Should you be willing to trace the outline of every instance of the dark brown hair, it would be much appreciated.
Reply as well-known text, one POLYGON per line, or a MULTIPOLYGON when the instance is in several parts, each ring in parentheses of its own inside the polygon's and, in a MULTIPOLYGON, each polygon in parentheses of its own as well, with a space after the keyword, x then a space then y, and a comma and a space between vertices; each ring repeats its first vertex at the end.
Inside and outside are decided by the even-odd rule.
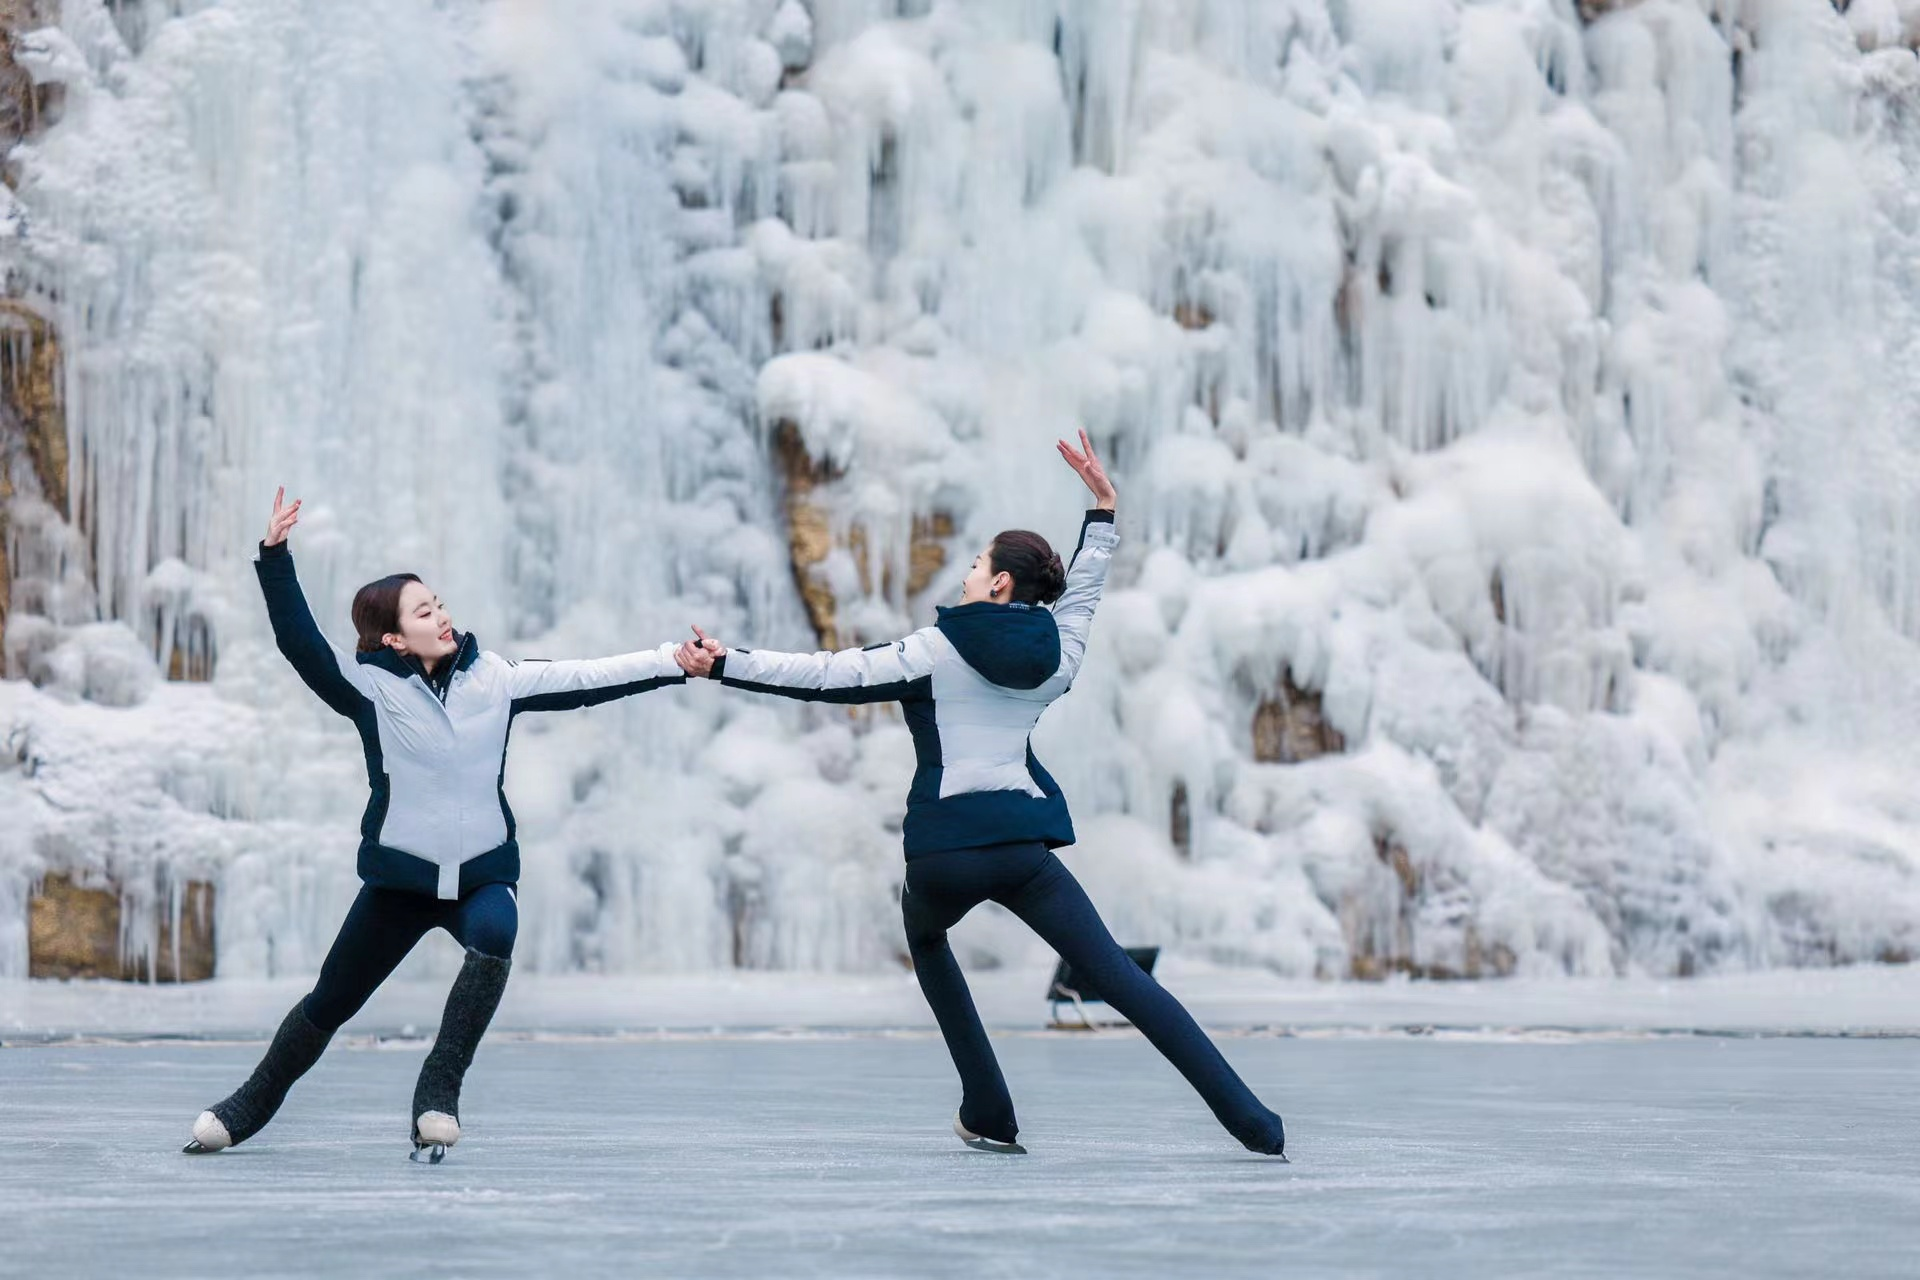
POLYGON ((990 544, 989 553, 990 568, 995 572, 1007 572, 1013 580, 1013 600, 1020 603, 1047 604, 1058 598, 1065 585, 1065 571, 1060 558, 1045 539, 1036 533, 1023 530, 1007 530, 997 535, 990 544))
POLYGON ((401 573, 388 576, 365 585, 357 591, 351 606, 351 617, 357 632, 357 651, 361 653, 375 652, 383 647, 385 634, 399 632, 399 601, 406 584, 421 582, 417 574, 401 573))

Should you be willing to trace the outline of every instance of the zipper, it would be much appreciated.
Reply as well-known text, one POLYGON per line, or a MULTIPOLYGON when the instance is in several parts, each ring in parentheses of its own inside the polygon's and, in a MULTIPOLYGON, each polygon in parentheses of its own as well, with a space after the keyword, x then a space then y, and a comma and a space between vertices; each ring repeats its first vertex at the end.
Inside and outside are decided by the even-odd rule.
POLYGON ((445 682, 437 686, 433 675, 425 670, 424 664, 420 664, 420 672, 424 682, 440 703, 444 706, 454 677, 457 673, 461 661, 471 640, 470 633, 462 633, 461 641, 454 654, 448 656, 445 682))
POLYGON ((454 677, 457 673, 459 663, 471 641, 470 633, 463 633, 460 644, 454 654, 448 656, 447 674, 444 684, 437 684, 433 675, 417 657, 409 657, 416 674, 443 709, 454 677))

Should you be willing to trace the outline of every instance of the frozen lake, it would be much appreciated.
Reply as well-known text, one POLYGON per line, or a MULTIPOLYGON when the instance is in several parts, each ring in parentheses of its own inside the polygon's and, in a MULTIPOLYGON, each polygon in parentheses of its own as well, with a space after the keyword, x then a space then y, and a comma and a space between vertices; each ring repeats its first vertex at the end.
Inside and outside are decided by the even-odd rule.
POLYGON ((1226 1052, 1288 1120, 1291 1166, 1242 1153, 1144 1042, 1131 1033, 1006 1033, 998 1041, 1033 1154, 1023 1160, 968 1152, 946 1130, 958 1092, 938 1039, 911 1031, 609 1039, 512 1032, 488 1042, 467 1085, 468 1140, 438 1169, 405 1160, 406 1104, 425 1044, 353 1035, 336 1046, 268 1130, 243 1148, 211 1158, 177 1154, 194 1113, 243 1078, 259 1045, 187 1041, 54 1044, 1 1049, 0 1272, 13 1275, 625 1275, 1042 1276, 1912 1275, 1920 1252, 1919 1040, 1788 1037, 1228 1035, 1226 1052))

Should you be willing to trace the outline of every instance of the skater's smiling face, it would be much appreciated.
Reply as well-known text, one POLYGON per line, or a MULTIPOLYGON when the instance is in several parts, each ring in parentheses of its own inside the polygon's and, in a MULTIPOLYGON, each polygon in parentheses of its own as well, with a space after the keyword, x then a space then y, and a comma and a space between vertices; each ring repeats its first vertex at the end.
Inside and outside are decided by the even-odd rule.
POLYGON ((406 584, 399 594, 396 624, 393 630, 383 634, 382 641, 399 654, 417 657, 430 668, 439 660, 455 652, 457 645, 449 613, 435 593, 417 580, 406 584))
POLYGON ((459 646, 448 612, 437 596, 413 574, 395 574, 362 587, 353 599, 352 616, 358 636, 358 652, 371 653, 386 648, 404 656, 418 657, 431 671, 440 660, 454 653, 459 646))

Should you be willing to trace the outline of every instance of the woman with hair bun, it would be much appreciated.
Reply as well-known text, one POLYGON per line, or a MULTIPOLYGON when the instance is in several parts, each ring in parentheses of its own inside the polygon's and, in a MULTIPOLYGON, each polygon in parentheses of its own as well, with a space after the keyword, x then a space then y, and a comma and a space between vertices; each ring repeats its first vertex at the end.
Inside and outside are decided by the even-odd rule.
POLYGON ((1043 710, 1068 689, 1079 670, 1117 536, 1113 520, 1117 495, 1083 430, 1078 451, 1063 441, 1057 447, 1095 496, 1069 569, 1039 534, 1018 530, 1000 533, 974 561, 957 606, 939 609, 937 623, 889 645, 811 655, 725 647, 700 632, 675 655, 683 670, 733 687, 811 701, 854 703, 898 701, 912 735, 917 763, 903 828, 907 864, 901 910, 918 981, 946 1040, 964 1088, 953 1131, 975 1149, 1022 1155, 1011 1097, 946 935, 948 930, 981 901, 996 900, 1029 925, 1181 1071, 1233 1136, 1254 1152, 1284 1157, 1283 1121, 1250 1091, 1187 1011, 1115 943, 1084 891, 1052 850, 1075 842, 1071 819, 1060 788, 1035 758, 1028 739, 1043 710))

